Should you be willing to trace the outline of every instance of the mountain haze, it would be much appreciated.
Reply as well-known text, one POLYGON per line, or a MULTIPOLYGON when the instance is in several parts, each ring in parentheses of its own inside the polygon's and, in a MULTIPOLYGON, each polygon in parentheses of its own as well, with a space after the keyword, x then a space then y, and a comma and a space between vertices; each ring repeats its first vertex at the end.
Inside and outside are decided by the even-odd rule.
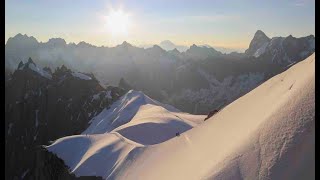
MULTIPOLYGON (((315 44, 315 39, 314 35, 298 38, 291 36, 270 38, 259 29, 254 35, 248 49, 243 53, 236 53, 224 54, 211 47, 192 45, 184 52, 180 52, 176 49, 167 51, 156 45, 145 49, 136 47, 126 41, 115 47, 97 47, 84 42, 76 44, 67 44, 63 39, 55 38, 40 44, 35 38, 20 34, 8 40, 6 47, 5 65, 7 69, 14 69, 21 60, 31 57, 39 65, 54 68, 65 65, 75 71, 92 72, 102 84, 118 85, 121 78, 125 79, 131 88, 142 91, 151 97, 162 102, 173 105, 184 111, 201 114, 226 105, 256 87, 261 83, 307 57, 314 52, 315 44)), ((173 44, 166 40, 166 44, 173 44)))

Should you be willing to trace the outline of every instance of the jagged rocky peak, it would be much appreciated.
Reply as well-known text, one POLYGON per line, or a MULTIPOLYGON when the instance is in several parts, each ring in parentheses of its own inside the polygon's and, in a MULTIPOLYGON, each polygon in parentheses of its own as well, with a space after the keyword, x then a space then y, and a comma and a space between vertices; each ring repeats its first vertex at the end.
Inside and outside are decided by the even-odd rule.
POLYGON ((116 46, 116 47, 121 48, 125 48, 126 49, 134 46, 131 45, 131 44, 126 41, 123 42, 123 43, 116 46))
POLYGON ((71 75, 72 71, 64 65, 60 66, 62 67, 57 67, 54 72, 53 74, 54 78, 58 78, 66 75, 71 75))
POLYGON ((250 44, 249 48, 244 53, 249 56, 253 56, 262 60, 277 64, 281 66, 286 67, 302 60, 306 58, 311 55, 314 51, 314 37, 313 35, 302 37, 297 38, 290 35, 286 37, 274 37, 271 39, 266 36, 261 30, 256 32, 254 37, 250 44))
POLYGON ((249 48, 244 52, 248 55, 254 55, 255 52, 260 48, 264 46, 266 46, 266 45, 270 40, 271 39, 267 36, 266 35, 263 31, 259 30, 255 33, 255 34, 251 42, 250 43, 249 48))
POLYGON ((209 57, 218 56, 222 54, 220 51, 218 51, 211 47, 203 46, 198 46, 194 44, 186 51, 186 53, 190 58, 204 59, 209 57))
MULTIPOLYGON (((67 79, 71 80, 72 78, 72 81, 75 80, 79 81, 78 80, 82 81, 84 80, 87 84, 89 80, 91 82, 92 82, 99 84, 99 82, 92 72, 91 73, 79 72, 73 71, 65 66, 65 65, 60 66, 62 67, 57 67, 53 73, 52 74, 54 80, 58 80, 60 82, 64 81, 67 79)), ((101 86, 100 84, 99 86, 101 86)))
POLYGON ((163 52, 164 52, 166 51, 159 46, 160 45, 153 45, 152 49, 156 51, 163 52))
POLYGON ((32 72, 32 74, 37 74, 47 79, 51 79, 52 78, 52 74, 50 72, 46 71, 43 69, 38 67, 35 62, 30 58, 32 57, 29 57, 28 61, 25 63, 22 62, 24 61, 20 61, 20 64, 19 62, 17 70, 25 72, 32 72))
POLYGON ((22 40, 31 39, 37 41, 36 38, 32 37, 34 36, 29 36, 25 34, 23 35, 20 33, 17 34, 17 35, 12 38, 15 39, 22 40))
MULTIPOLYGON (((10 47, 13 46, 13 47, 21 45, 21 47, 22 47, 26 45, 31 46, 29 45, 34 46, 38 45, 38 43, 37 39, 32 36, 30 36, 30 37, 25 34, 23 35, 20 33, 16 35, 17 36, 11 37, 9 38, 6 44, 6 46, 10 47)), ((25 48, 27 47, 23 47, 25 48)))
POLYGON ((32 57, 29 57, 27 62, 25 63, 22 62, 24 61, 20 61, 20 63, 18 65, 18 70, 21 70, 29 67, 30 64, 34 64, 32 65, 37 66, 31 58, 32 57))
POLYGON ((147 51, 150 55, 151 54, 158 56, 160 55, 160 56, 166 53, 166 52, 168 52, 163 49, 158 45, 154 45, 151 47, 146 49, 146 53, 147 51))
POLYGON ((122 43, 122 46, 133 46, 131 44, 125 41, 122 43))
POLYGON ((24 64, 21 60, 20 63, 18 65, 18 69, 22 68, 24 65, 24 64))
POLYGON ((175 48, 171 51, 179 53, 180 52, 176 49, 178 48, 175 48))
POLYGON ((66 46, 66 41, 64 39, 60 38, 52 38, 48 40, 47 45, 54 46, 66 46))
POLYGON ((205 51, 208 52, 206 51, 210 52, 208 51, 212 52, 216 52, 214 53, 219 52, 213 48, 209 46, 204 45, 200 46, 198 46, 194 44, 191 46, 190 46, 189 50, 193 50, 191 51, 196 50, 194 51, 199 50, 205 51))
POLYGON ((83 41, 80 42, 76 45, 79 47, 86 48, 93 47, 97 47, 93 45, 83 41))
POLYGON ((259 30, 257 30, 254 36, 254 38, 265 39, 269 39, 270 40, 263 31, 259 30))
POLYGON ((194 43, 191 47, 190 45, 190 49, 194 49, 198 47, 198 45, 197 47, 194 43))
POLYGON ((32 57, 29 57, 27 64, 31 64, 31 63, 35 65, 34 61, 30 58, 32 57))
POLYGON ((64 65, 60 66, 62 67, 56 67, 58 68, 54 71, 57 72, 71 72, 71 70, 64 65))
POLYGON ((180 54, 180 52, 181 51, 177 50, 177 48, 175 48, 172 50, 168 52, 175 54, 180 54))

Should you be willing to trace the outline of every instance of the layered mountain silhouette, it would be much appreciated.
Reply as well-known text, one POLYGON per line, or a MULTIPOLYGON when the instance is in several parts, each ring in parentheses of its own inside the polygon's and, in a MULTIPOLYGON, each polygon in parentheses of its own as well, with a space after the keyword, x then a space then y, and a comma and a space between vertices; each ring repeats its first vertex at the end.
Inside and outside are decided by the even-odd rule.
MULTIPOLYGON (((152 98, 167 103, 174 105, 180 109, 192 113, 206 113, 211 110, 225 105, 240 97, 271 77, 283 71, 298 62, 304 59, 314 52, 315 39, 313 35, 297 38, 291 36, 270 38, 259 29, 254 35, 247 50, 243 53, 234 53, 225 54, 220 52, 212 47, 193 45, 184 52, 174 49, 167 51, 156 45, 149 48, 140 48, 125 42, 115 47, 99 47, 83 42, 77 44, 71 43, 67 44, 63 39, 57 38, 51 39, 47 42, 38 42, 35 38, 20 34, 8 40, 5 49, 5 64, 7 69, 12 71, 22 59, 32 58, 37 64, 54 69, 66 64, 72 71, 92 72, 97 79, 103 84, 117 85, 122 77, 135 89, 142 91, 152 98)), ((170 45, 170 42, 165 42, 170 45)))
MULTIPOLYGON (((86 162, 79 157, 69 160, 76 151, 72 145, 64 155, 65 147, 63 143, 69 142, 80 147, 91 141, 93 150, 87 152, 107 153, 109 173, 100 176, 118 177, 116 171, 131 172, 130 166, 124 166, 123 162, 130 163, 130 154, 140 152, 141 146, 154 145, 174 138, 176 134, 188 131, 201 122, 203 117, 180 112, 176 108, 193 114, 205 114, 213 109, 222 109, 232 102, 230 109, 237 114, 243 100, 236 101, 240 96, 252 104, 261 102, 245 94, 267 81, 261 94, 267 94, 269 89, 275 99, 280 92, 269 88, 268 84, 278 85, 268 79, 285 71, 280 77, 292 74, 286 82, 286 86, 278 86, 290 92, 295 89, 295 80, 300 83, 297 89, 302 89, 304 82, 308 82, 308 92, 312 92, 312 64, 314 57, 315 39, 313 35, 297 38, 291 36, 270 38, 259 29, 254 35, 247 50, 243 53, 222 53, 214 48, 206 46, 192 45, 184 53, 176 48, 167 51, 157 45, 147 48, 140 48, 125 42, 115 47, 99 47, 83 42, 77 44, 69 43, 60 38, 53 38, 46 42, 38 42, 34 37, 20 34, 8 40, 5 49, 5 98, 6 179, 73 179, 78 178, 69 173, 72 167, 78 173, 88 172, 92 166, 90 157, 98 158, 89 153, 85 156, 86 162), (52 144, 49 142, 64 137, 53 144, 56 150, 49 149, 57 154, 62 160, 49 153, 41 146, 52 144), (310 73, 300 77, 303 67, 310 69, 310 73), (123 159, 118 160, 115 153, 120 153, 123 159), (96 135, 98 133, 108 133, 102 136, 96 135), (109 84, 114 85, 106 87, 101 84, 109 84), (307 61, 296 64, 308 57, 307 61), (167 130, 171 134, 164 134, 167 130), (110 162, 119 162, 118 165, 110 162), (68 158, 62 158, 67 154, 68 158), (175 107, 164 105, 170 104, 175 107)), ((219 167, 222 171, 210 172, 207 177, 225 177, 225 168, 235 169, 234 174, 238 173, 240 166, 229 163, 227 167, 219 167)), ((304 109, 308 122, 307 126, 311 132, 312 113, 304 109)), ((255 123, 259 118, 253 115, 246 119, 247 115, 238 116, 251 123, 255 123)), ((279 107, 291 107, 290 98, 283 98, 284 105, 278 103, 279 107)), ((273 169, 275 177, 283 177, 276 165, 273 169)), ((251 137, 258 137, 254 133, 258 126, 250 126, 251 137)), ((183 141, 177 145, 169 147, 181 149, 188 141, 183 141)), ((305 96, 312 111, 312 98, 305 96)), ((231 121, 227 111, 222 111, 222 115, 231 121)), ((82 174, 91 176, 86 179, 96 179, 95 174, 82 174)), ((279 122, 286 122, 281 113, 279 122)), ((252 177, 250 173, 243 171, 244 176, 252 177)), ((212 125, 214 117, 205 122, 212 125)), ((254 173, 264 173, 253 168, 254 173)), ((289 96, 296 97, 295 90, 289 96)), ((166 146, 158 146, 162 152, 166 146)), ((300 129, 292 124, 291 129, 300 129)), ((260 154, 253 158, 265 157, 260 154)), ((274 111, 268 109, 271 116, 274 111)), ((296 119, 297 123, 306 123, 296 119)), ((286 153, 280 149, 277 153, 286 153)), ((266 120, 260 117, 261 123, 266 120)), ((266 104, 272 102, 265 99, 266 104)), ((202 125, 202 130, 208 132, 202 125)), ((259 108, 265 107, 260 103, 259 108)), ((264 133, 271 135, 268 130, 264 133)), ((98 164, 100 169, 105 167, 98 164)), ((214 133, 209 137, 216 137, 214 133)), ((118 176, 124 178, 123 173, 118 176)), ((88 151, 82 150, 80 154, 88 151)), ((217 132, 215 128, 211 132, 217 132)), ((313 146, 307 143, 307 147, 313 146)), ((206 160, 205 155, 201 159, 206 160)), ((181 171, 185 171, 182 165, 181 171)), ((162 171, 166 172, 165 166, 162 171)), ((250 164, 249 160, 244 162, 250 164)), ((292 106, 296 111, 296 106, 292 106)))
POLYGON ((287 37, 275 37, 271 39, 264 34, 260 29, 255 34, 248 48, 245 52, 247 55, 252 56, 258 58, 262 55, 261 59, 267 59, 273 63, 275 63, 283 65, 287 65, 291 63, 294 63, 304 58, 312 52, 314 51, 315 47, 315 37, 312 35, 300 38, 296 38, 291 35, 287 37))
MULTIPOLYGON (((182 45, 177 45, 169 40, 165 40, 161 42, 158 45, 162 48, 167 51, 171 51, 175 49, 180 52, 184 52, 188 50, 190 47, 182 45)), ((201 45, 199 45, 197 46, 204 47, 213 48, 223 53, 227 53, 236 52, 240 50, 238 49, 226 48, 227 47, 215 46, 213 47, 209 45, 205 44, 201 45)), ((139 47, 141 47, 148 48, 154 46, 152 45, 143 45, 139 47)))

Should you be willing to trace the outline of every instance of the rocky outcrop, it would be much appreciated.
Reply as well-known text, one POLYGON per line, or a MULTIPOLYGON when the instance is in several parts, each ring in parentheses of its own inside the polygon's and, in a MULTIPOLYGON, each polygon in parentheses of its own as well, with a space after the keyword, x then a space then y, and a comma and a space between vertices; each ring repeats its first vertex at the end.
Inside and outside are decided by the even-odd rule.
MULTIPOLYGON (((29 179, 37 179, 34 170, 38 165, 35 161, 36 157, 35 149, 40 145, 48 144, 52 140, 69 135, 78 134, 88 127, 88 123, 90 119, 99 113, 105 108, 107 108, 122 95, 125 93, 125 90, 115 87, 103 88, 97 80, 92 75, 83 73, 75 73, 64 66, 56 69, 52 74, 50 69, 46 68, 43 69, 39 67, 30 59, 27 63, 21 63, 18 69, 14 71, 10 79, 6 81, 5 91, 6 95, 5 100, 5 146, 6 155, 5 159, 6 179, 23 179, 22 176, 33 177, 29 179), (48 76, 44 75, 45 72, 53 77, 48 76)), ((47 175, 40 175, 42 177, 47 175)))
POLYGON ((265 33, 260 30, 258 30, 255 34, 253 38, 250 43, 249 48, 244 52, 248 55, 254 55, 257 50, 266 44, 269 43, 270 39, 270 38, 265 35, 265 33))

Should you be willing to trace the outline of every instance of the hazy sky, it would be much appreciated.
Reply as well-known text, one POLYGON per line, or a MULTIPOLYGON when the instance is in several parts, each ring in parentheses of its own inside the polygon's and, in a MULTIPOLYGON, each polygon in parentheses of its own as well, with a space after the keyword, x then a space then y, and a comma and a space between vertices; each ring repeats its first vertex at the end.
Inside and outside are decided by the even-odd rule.
POLYGON ((59 37, 63 38, 68 42, 74 42, 85 41, 92 44, 97 45, 113 46, 122 42, 125 40, 135 45, 150 44, 155 44, 165 40, 170 40, 176 44, 182 45, 203 44, 239 49, 246 49, 255 32, 259 29, 265 32, 269 37, 276 36, 287 36, 291 34, 297 37, 309 35, 315 33, 315 0, 309 0, 197 0, 124 0, 120 1, 92 0, 5 0, 5 34, 6 42, 8 38, 20 33, 35 37, 40 41, 46 41, 50 38, 55 37, 59 37), (123 11, 128 17, 129 25, 127 29, 128 33, 116 36, 112 35, 106 26, 107 21, 104 17, 110 15, 110 9, 119 10, 123 11))

